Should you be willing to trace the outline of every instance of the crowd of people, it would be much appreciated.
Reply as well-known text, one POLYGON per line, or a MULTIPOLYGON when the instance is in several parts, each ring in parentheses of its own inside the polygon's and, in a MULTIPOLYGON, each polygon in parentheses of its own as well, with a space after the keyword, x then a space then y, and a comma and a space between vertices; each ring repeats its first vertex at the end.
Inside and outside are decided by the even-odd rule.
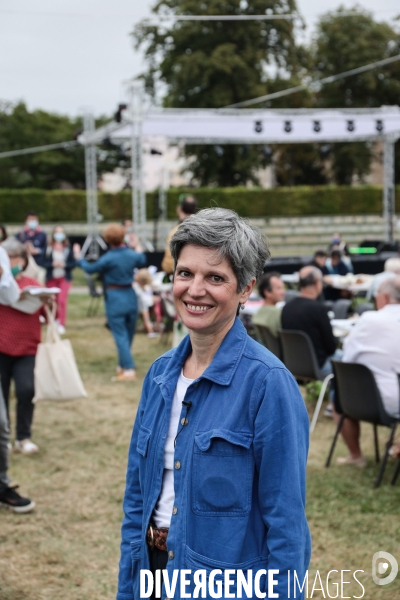
MULTIPOLYGON (((400 257, 392 257, 386 260, 383 272, 374 276, 367 294, 367 299, 373 300, 375 309, 363 312, 350 332, 342 341, 335 335, 328 315, 331 304, 325 300, 339 299, 341 291, 330 286, 330 275, 346 275, 349 271, 348 264, 343 260, 344 244, 339 250, 340 234, 334 234, 329 263, 327 252, 320 250, 315 253, 311 264, 299 270, 298 291, 285 303, 285 288, 279 272, 269 272, 261 277, 258 288, 263 304, 253 317, 253 325, 266 327, 277 338, 280 330, 293 330, 305 332, 310 338, 319 368, 324 375, 332 374, 332 361, 356 362, 365 365, 372 371, 382 398, 384 407, 388 414, 396 417, 400 417, 400 391, 398 375, 400 371, 400 353, 397 340, 400 335, 400 257), (330 288, 337 293, 337 297, 330 292, 330 288)), ((341 433, 349 451, 348 457, 338 458, 338 464, 351 464, 362 468, 367 464, 360 447, 360 428, 358 422, 345 418, 341 433)), ((330 395, 332 402, 324 414, 331 415, 338 423, 340 416, 335 409, 333 389, 330 395)), ((392 448, 392 454, 400 455, 400 444, 392 448)))

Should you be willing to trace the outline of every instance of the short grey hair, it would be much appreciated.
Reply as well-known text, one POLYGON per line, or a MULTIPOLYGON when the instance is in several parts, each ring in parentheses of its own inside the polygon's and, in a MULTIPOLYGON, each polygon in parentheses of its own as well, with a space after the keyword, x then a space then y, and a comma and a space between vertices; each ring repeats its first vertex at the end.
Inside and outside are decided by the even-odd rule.
POLYGON ((378 293, 388 294, 390 303, 395 304, 400 304, 400 277, 396 277, 387 279, 379 286, 378 293))
POLYGON ((186 219, 182 222, 173 236, 170 243, 170 248, 175 268, 182 249, 186 244, 195 245, 216 250, 221 260, 227 259, 238 281, 237 290, 239 294, 253 278, 257 279, 262 275, 265 264, 270 255, 267 245, 258 229, 250 226, 248 222, 232 210, 221 208, 211 208, 202 210, 186 219))
POLYGON ((396 257, 391 257, 385 261, 384 267, 384 271, 387 272, 391 272, 396 274, 400 274, 400 258, 396 257))
POLYGON ((9 237, 2 243, 3 250, 4 249, 10 258, 20 257, 24 257, 26 255, 26 251, 24 245, 15 238, 9 237))
POLYGON ((300 290, 307 287, 315 285, 318 281, 322 281, 323 278, 321 270, 314 266, 311 265, 304 267, 300 270, 299 275, 299 288, 300 290))

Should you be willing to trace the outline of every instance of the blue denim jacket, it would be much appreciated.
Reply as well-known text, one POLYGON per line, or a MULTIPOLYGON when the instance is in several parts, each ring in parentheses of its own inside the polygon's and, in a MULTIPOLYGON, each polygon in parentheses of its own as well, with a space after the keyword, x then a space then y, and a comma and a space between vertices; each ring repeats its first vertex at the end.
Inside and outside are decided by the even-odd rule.
MULTIPOLYGON (((309 437, 308 416, 296 382, 280 361, 262 346, 250 338, 237 318, 235 323, 224 339, 212 362, 202 375, 189 386, 185 399, 192 402, 186 425, 177 438, 174 461, 175 508, 167 540, 168 551, 174 553, 166 566, 171 580, 173 569, 205 570, 209 573, 213 569, 253 570, 253 576, 260 569, 279 569, 278 584, 273 590, 281 598, 287 598, 287 572, 296 570, 298 579, 302 582, 309 564, 311 543, 305 512, 306 466, 309 437)), ((170 351, 155 361, 146 377, 133 431, 129 455, 123 520, 119 582, 117 600, 140 600, 139 576, 141 569, 150 569, 146 531, 162 487, 164 446, 168 429, 171 406, 178 377, 191 348, 188 335, 176 349, 170 351)), ((262 584, 268 596, 266 578, 262 578, 262 584)), ((181 598, 178 584, 174 598, 181 598)), ((187 414, 184 406, 181 418, 187 414)), ((297 598, 304 598, 297 590, 297 598)), ((164 588, 162 598, 167 597, 164 588)))

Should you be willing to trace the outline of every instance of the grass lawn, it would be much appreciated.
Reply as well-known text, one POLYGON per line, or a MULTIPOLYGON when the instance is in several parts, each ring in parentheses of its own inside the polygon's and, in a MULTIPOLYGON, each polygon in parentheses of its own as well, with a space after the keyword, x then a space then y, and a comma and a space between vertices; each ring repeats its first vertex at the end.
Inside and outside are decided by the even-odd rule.
MULTIPOLYGON (((33 439, 41 447, 38 456, 11 455, 10 475, 22 485, 20 491, 36 500, 37 508, 32 514, 18 516, 7 511, 0 511, 0 600, 106 600, 115 597, 119 548, 119 535, 127 451, 143 378, 150 363, 166 349, 159 341, 139 334, 135 338, 134 351, 139 377, 137 383, 113 384, 109 381, 115 369, 115 349, 110 333, 104 326, 104 315, 86 319, 87 296, 71 295, 70 300, 68 331, 88 394, 88 399, 65 403, 39 403, 36 408, 33 439)), ((336 569, 331 582, 340 581, 340 570, 365 570, 357 575, 365 588, 364 599, 393 600, 400 598, 400 578, 387 586, 376 586, 371 579, 372 555, 380 550, 391 552, 400 562, 400 483, 394 488, 388 484, 395 465, 390 463, 382 486, 377 491, 371 487, 378 468, 373 463, 372 428, 364 425, 362 442, 370 465, 364 470, 336 466, 334 457, 331 469, 325 470, 324 463, 334 429, 332 421, 321 417, 311 441, 308 475, 308 516, 313 538, 313 554, 310 572, 310 595, 316 572, 320 572, 324 591, 314 591, 313 598, 329 597, 326 588, 326 576, 330 570, 336 569)), ((352 580, 352 573, 346 572, 343 579, 354 583, 343 587, 343 597, 362 596, 362 588, 352 580)), ((344 445, 340 441, 335 456, 345 456, 344 445)), ((328 589, 332 597, 337 597, 335 585, 328 589)), ((381 431, 381 447, 388 433, 381 431)))

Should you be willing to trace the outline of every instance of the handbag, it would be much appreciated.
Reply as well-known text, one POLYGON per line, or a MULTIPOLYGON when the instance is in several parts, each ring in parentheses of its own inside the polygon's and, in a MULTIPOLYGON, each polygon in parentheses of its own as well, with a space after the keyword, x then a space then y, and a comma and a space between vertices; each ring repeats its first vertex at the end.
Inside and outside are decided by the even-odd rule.
POLYGON ((35 395, 32 401, 34 403, 40 400, 71 400, 88 397, 80 376, 76 363, 72 347, 70 340, 61 338, 58 332, 53 313, 45 306, 48 323, 46 341, 39 344, 35 362, 34 376, 35 388, 35 395))

